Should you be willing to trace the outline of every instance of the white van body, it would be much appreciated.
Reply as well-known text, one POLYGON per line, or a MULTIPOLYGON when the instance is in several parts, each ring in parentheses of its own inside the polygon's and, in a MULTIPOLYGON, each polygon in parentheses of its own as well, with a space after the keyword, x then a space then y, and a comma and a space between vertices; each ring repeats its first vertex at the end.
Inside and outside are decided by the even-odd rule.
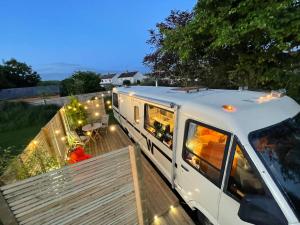
MULTIPOLYGON (((280 224, 299 224, 299 215, 291 205, 264 163, 259 155, 259 150, 255 151, 249 140, 249 134, 274 125, 298 115, 300 111, 300 106, 292 99, 286 96, 281 97, 266 95, 266 93, 243 90, 219 90, 201 89, 188 91, 169 87, 156 87, 135 86, 127 87, 113 88, 113 109, 115 118, 141 148, 144 153, 156 166, 191 208, 199 210, 211 223, 223 225, 237 225, 254 224, 243 221, 238 214, 241 203, 245 195, 239 188, 254 191, 275 201, 286 222, 280 224), (246 169, 239 165, 240 161, 245 163, 244 167, 251 165, 249 174, 246 169), (213 153, 207 156, 203 149, 207 149, 213 153), (244 174, 247 179, 243 179, 244 174)), ((300 190, 295 190, 298 196, 300 190)), ((257 140, 264 141, 263 137, 257 140)))

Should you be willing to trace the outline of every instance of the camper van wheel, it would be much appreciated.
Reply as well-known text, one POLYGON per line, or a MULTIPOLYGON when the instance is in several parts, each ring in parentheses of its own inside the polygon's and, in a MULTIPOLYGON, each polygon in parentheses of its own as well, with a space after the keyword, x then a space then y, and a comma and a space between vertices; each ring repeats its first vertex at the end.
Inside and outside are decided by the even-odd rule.
POLYGON ((198 209, 197 211, 197 218, 200 224, 203 225, 213 225, 206 216, 202 214, 198 209))

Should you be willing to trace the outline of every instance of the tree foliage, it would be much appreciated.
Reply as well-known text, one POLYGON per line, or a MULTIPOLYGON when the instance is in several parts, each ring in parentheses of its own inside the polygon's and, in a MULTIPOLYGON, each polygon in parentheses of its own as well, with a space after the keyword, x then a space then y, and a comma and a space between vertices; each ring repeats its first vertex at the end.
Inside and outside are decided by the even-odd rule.
POLYGON ((150 38, 147 43, 152 46, 153 50, 151 53, 146 55, 143 60, 144 64, 150 67, 154 73, 155 77, 168 77, 172 78, 179 77, 183 78, 186 74, 192 72, 190 62, 182 61, 176 53, 172 51, 167 51, 163 49, 165 38, 164 32, 169 31, 173 31, 181 28, 187 25, 187 23, 193 18, 193 14, 186 11, 182 11, 172 10, 170 15, 162 22, 156 24, 156 28, 149 30, 150 38))
POLYGON ((31 66, 29 66, 25 63, 18 62, 16 59, 11 59, 3 62, 3 65, 0 65, 0 89, 8 88, 23 87, 29 87, 36 86, 41 79, 39 74, 36 72, 32 70, 31 66))
MULTIPOLYGON (((181 65, 186 63, 190 65, 187 69, 186 74, 193 79, 193 73, 205 86, 214 87, 230 88, 240 86, 248 86, 251 88, 262 88, 266 89, 287 88, 290 94, 299 96, 300 88, 299 72, 300 62, 300 4, 298 0, 284 0, 280 1, 270 0, 266 1, 240 0, 226 0, 222 1, 202 0, 197 2, 191 17, 185 25, 177 26, 173 29, 160 29, 161 45, 155 47, 160 54, 165 55, 170 54, 179 58, 174 67, 176 67, 179 61, 181 65)), ((158 56, 156 65, 163 62, 158 56)))
POLYGON ((61 83, 61 95, 64 96, 77 94, 88 93, 100 91, 103 89, 100 86, 100 74, 94 73, 96 72, 86 71, 75 71, 72 76, 63 80, 61 83))

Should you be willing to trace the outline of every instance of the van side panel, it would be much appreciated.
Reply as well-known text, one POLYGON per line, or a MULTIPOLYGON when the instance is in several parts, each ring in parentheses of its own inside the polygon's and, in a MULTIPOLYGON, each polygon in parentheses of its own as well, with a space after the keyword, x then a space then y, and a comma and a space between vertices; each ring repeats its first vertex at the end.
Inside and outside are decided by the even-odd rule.
POLYGON ((172 158, 172 150, 170 149, 146 130, 144 129, 145 104, 155 105, 155 104, 130 96, 120 93, 119 96, 119 109, 118 113, 115 109, 114 114, 120 120, 118 120, 122 127, 127 131, 129 136, 136 142, 139 144, 142 150, 154 163, 169 181, 171 182, 172 158), (138 106, 140 113, 140 120, 138 124, 134 119, 134 106, 138 106))

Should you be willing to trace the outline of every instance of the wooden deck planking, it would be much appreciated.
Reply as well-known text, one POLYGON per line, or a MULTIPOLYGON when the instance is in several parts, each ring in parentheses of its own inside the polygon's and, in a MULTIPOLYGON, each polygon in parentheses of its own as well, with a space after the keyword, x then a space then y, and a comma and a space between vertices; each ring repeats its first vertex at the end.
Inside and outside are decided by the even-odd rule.
POLYGON ((132 145, 132 143, 120 127, 119 125, 113 125, 116 129, 112 132, 109 128, 107 132, 108 133, 103 132, 99 133, 102 135, 99 137, 97 137, 96 141, 90 140, 88 144, 87 145, 87 152, 95 156, 96 155, 100 155, 108 152, 126 147, 128 147, 128 145, 132 145))
MULTIPOLYGON (((178 199, 175 195, 170 188, 160 176, 147 159, 142 155, 142 168, 144 188, 142 190, 145 196, 146 200, 146 207, 147 205, 146 214, 148 215, 149 221, 151 225, 180 225, 184 224, 189 225, 194 225, 194 222, 192 220, 180 205, 178 199), (170 205, 174 205, 174 209, 170 209, 170 205), (158 216, 158 219, 154 220, 154 216, 158 216)), ((129 145, 133 145, 133 143, 124 132, 119 125, 116 125, 116 130, 112 132, 113 131, 108 131, 107 135, 103 132, 102 137, 98 138, 96 143, 90 143, 90 153, 93 155, 100 155, 107 152, 126 147, 129 145)))

